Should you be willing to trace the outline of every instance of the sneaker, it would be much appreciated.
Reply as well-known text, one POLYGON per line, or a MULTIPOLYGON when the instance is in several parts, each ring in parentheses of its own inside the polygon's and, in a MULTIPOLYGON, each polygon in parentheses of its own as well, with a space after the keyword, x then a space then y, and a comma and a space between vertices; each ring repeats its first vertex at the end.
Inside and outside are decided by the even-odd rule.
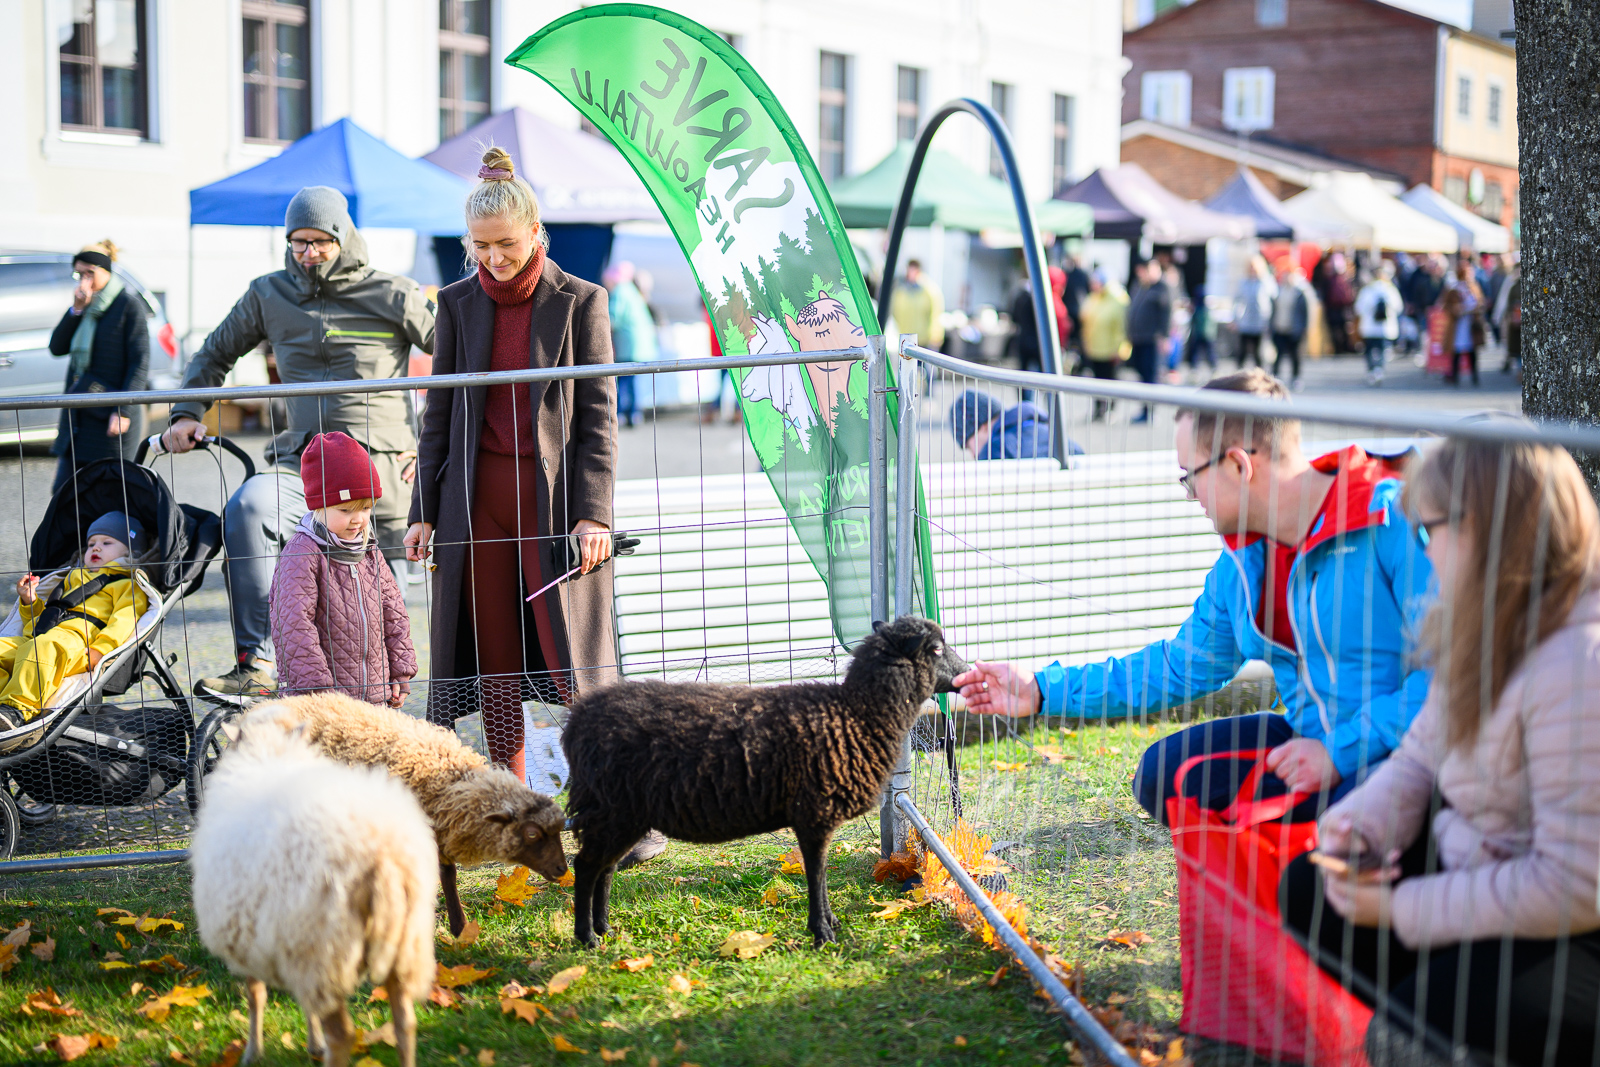
POLYGON ((646 862, 661 855, 667 848, 667 839, 664 834, 652 829, 618 862, 616 870, 622 870, 646 862))
POLYGON ((1292 387, 1292 391, 1299 392, 1303 390, 1304 384, 1302 378, 1297 377, 1293 380, 1292 387))
POLYGON ((261 661, 242 656, 234 668, 223 676, 199 679, 194 688, 195 695, 213 700, 242 705, 256 699, 270 696, 276 691, 276 681, 270 670, 261 661))
MULTIPOLYGON (((25 725, 28 719, 22 710, 10 705, 0 705, 0 735, 25 725)), ((38 741, 43 732, 41 730, 11 738, 0 740, 0 754, 8 753, 32 744, 38 741)))

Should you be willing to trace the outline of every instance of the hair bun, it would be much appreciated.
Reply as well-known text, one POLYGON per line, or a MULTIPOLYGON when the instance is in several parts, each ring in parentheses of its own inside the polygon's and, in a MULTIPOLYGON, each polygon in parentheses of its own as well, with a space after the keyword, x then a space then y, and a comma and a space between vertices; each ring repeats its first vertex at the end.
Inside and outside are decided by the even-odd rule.
POLYGON ((482 166, 478 176, 485 180, 509 180, 515 177, 514 163, 509 153, 503 148, 491 145, 483 154, 481 160, 482 166))

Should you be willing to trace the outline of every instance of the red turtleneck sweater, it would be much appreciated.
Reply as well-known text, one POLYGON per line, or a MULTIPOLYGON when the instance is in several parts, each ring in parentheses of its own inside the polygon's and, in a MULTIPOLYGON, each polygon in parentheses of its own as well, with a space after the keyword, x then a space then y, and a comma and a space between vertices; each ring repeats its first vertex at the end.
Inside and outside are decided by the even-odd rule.
MULTIPOLYGON (((530 369, 531 362, 532 297, 541 275, 545 259, 545 249, 536 246, 535 253, 523 270, 508 281, 499 281, 480 263, 477 274, 481 286, 496 304, 490 370, 495 371, 530 369)), ((530 386, 525 385, 495 385, 489 387, 479 448, 505 456, 531 456, 535 453, 536 439, 533 429, 530 386)))

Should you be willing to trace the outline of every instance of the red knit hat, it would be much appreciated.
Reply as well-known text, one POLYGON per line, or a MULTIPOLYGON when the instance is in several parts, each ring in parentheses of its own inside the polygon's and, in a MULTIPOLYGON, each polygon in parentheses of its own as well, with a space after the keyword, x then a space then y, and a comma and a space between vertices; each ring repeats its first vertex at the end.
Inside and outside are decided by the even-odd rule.
POLYGON ((352 500, 382 497, 382 488, 375 466, 366 450, 352 438, 342 432, 335 431, 316 435, 302 452, 300 469, 308 509, 315 510, 352 500))

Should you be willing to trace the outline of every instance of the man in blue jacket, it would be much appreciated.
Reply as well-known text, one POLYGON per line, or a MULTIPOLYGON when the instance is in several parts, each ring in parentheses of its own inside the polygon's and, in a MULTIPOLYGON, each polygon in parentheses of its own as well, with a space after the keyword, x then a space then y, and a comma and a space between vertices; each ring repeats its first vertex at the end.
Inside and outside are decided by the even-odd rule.
MULTIPOLYGON (((1034 675, 1009 664, 980 662, 955 681, 972 712, 1016 716, 1044 714, 1110 720, 1161 714, 1224 687, 1246 660, 1264 660, 1271 667, 1284 712, 1228 717, 1193 725, 1152 745, 1143 756, 1133 787, 1142 807, 1163 823, 1177 770, 1193 756, 1222 754, 1188 771, 1179 788, 1211 811, 1227 808, 1263 752, 1266 768, 1257 799, 1293 792, 1313 794, 1290 817, 1300 821, 1348 792, 1394 750, 1427 695, 1429 672, 1411 669, 1406 642, 1424 610, 1432 575, 1421 541, 1399 508, 1400 474, 1397 465, 1354 446, 1308 461, 1301 450, 1298 421, 1185 412, 1177 420, 1176 449, 1184 487, 1203 506, 1226 545, 1190 615, 1174 636, 1126 657, 1078 668, 1053 664, 1034 675)), ((1213 380, 1205 388, 1288 400, 1284 385, 1257 368, 1213 380)))

